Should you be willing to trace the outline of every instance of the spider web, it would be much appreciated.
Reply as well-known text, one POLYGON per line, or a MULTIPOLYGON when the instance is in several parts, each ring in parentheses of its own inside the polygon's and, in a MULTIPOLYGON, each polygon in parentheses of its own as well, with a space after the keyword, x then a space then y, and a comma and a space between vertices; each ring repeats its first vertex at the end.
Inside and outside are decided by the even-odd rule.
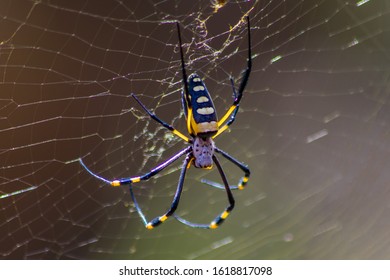
MULTIPOLYGON (((93 1, 54 1, 0 0, 0 171, 0 257, 10 259, 328 259, 390 258, 389 186, 390 152, 389 78, 390 70, 390 4, 386 1, 365 0, 206 1, 93 1), (184 143, 153 122, 129 96, 133 92, 156 114, 182 131, 186 131, 180 100, 181 79, 176 20, 181 22, 185 57, 189 74, 195 71, 204 78, 220 116, 233 103, 229 78, 232 74, 238 86, 241 72, 246 66, 247 43, 244 17, 247 13, 251 19, 253 70, 234 125, 216 140, 217 146, 251 167, 251 178, 245 191, 235 191, 236 207, 229 219, 218 230, 210 231, 189 228, 172 219, 151 232, 145 229, 133 205, 127 188, 112 188, 90 176, 77 162, 80 157, 93 172, 110 179, 143 174, 185 147, 184 143)), ((202 178, 220 182, 217 170, 206 171, 190 168, 178 213, 192 222, 209 223, 227 204, 225 192, 200 183, 202 178)), ((137 184, 134 190, 144 212, 149 219, 164 213, 173 198, 181 164, 180 160, 153 179, 137 184)), ((242 172, 221 157, 221 161, 231 184, 235 184, 242 172)))

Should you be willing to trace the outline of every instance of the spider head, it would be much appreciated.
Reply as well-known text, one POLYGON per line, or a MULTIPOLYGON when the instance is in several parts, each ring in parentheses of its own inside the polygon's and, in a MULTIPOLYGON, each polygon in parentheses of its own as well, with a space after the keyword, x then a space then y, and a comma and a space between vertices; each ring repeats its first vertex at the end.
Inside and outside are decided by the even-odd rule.
POLYGON ((213 161, 214 147, 215 147, 214 142, 211 138, 207 138, 195 137, 193 143, 193 154, 195 159, 194 162, 194 166, 198 168, 209 169, 211 169, 213 165, 213 161))

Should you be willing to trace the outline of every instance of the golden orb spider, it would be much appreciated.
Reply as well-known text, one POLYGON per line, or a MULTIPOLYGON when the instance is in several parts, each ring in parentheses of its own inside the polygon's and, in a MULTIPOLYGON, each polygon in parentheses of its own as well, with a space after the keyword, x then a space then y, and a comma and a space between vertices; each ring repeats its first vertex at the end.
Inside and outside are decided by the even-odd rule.
POLYGON ((218 120, 211 97, 202 79, 195 73, 187 77, 182 47, 182 43, 179 23, 177 21, 177 27, 180 50, 181 65, 182 73, 182 80, 184 88, 181 99, 186 119, 187 129, 190 137, 186 136, 167 123, 162 120, 149 110, 145 106, 133 93, 132 96, 142 108, 152 119, 156 121, 189 144, 190 145, 147 173, 141 176, 118 179, 111 181, 104 178, 94 173, 79 159, 82 166, 92 175, 98 179, 107 183, 114 187, 125 185, 129 185, 130 193, 136 209, 144 224, 147 229, 152 229, 164 222, 172 215, 179 221, 188 226, 198 228, 215 229, 226 219, 234 207, 235 202, 231 189, 243 189, 247 183, 250 175, 250 171, 248 167, 231 156, 227 153, 215 146, 213 139, 222 133, 234 122, 244 90, 247 84, 250 74, 252 65, 251 54, 251 42, 249 17, 246 16, 248 37, 248 50, 247 67, 243 75, 237 92, 232 78, 230 79, 234 97, 233 103, 223 117, 218 120), (229 204, 222 213, 215 218, 210 224, 198 224, 192 223, 174 214, 178 206, 184 183, 186 171, 192 164, 197 168, 211 169, 214 162, 223 181, 223 185, 207 181, 203 181, 208 184, 218 188, 224 188, 227 194, 229 204), (170 207, 163 215, 148 221, 142 211, 134 195, 131 184, 146 180, 155 175, 184 155, 186 155, 182 167, 176 192, 170 207), (216 152, 240 168, 244 173, 237 186, 229 186, 226 176, 215 154, 216 152))

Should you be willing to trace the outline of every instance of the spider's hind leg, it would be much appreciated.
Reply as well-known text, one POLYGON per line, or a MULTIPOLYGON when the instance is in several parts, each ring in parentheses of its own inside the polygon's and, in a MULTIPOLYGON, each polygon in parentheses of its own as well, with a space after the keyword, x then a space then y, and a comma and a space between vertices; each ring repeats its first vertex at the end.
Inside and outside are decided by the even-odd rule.
POLYGON ((184 183, 186 171, 188 167, 192 160, 192 154, 188 153, 183 163, 181 172, 176 192, 173 200, 169 209, 164 214, 153 219, 148 222, 139 205, 136 199, 132 189, 132 185, 130 185, 130 193, 135 207, 144 224, 147 229, 153 229, 162 223, 166 221, 169 217, 173 215, 177 208, 179 203, 184 183))
POLYGON ((207 224, 199 224, 190 222, 181 217, 177 215, 173 216, 180 222, 188 226, 196 228, 211 229, 215 229, 219 227, 225 220, 229 215, 234 208, 235 204, 235 201, 227 180, 226 176, 218 160, 214 154, 213 156, 213 160, 218 170, 224 184, 224 188, 226 192, 228 199, 229 204, 222 213, 215 218, 211 223, 207 224))
MULTIPOLYGON (((201 181, 202 183, 213 187, 216 188, 224 190, 225 188, 223 184, 217 183, 217 182, 206 179, 201 179, 201 181)), ((231 190, 237 190, 238 188, 238 186, 229 186, 231 190)))
MULTIPOLYGON (((219 153, 231 162, 238 167, 244 172, 244 176, 241 178, 236 186, 230 186, 230 189, 233 190, 239 189, 240 190, 244 189, 246 185, 249 180, 250 174, 250 170, 247 166, 230 155, 224 151, 219 149, 220 148, 215 147, 215 151, 219 153)), ((204 179, 202 179, 201 182, 213 187, 220 189, 225 189, 224 185, 215 182, 210 180, 204 179)))

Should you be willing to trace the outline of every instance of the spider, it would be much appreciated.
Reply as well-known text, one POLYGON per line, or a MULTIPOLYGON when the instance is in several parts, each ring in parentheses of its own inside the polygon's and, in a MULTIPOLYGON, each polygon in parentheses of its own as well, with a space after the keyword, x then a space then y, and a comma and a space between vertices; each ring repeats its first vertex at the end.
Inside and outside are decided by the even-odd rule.
POLYGON ((164 222, 172 215, 179 221, 188 226, 197 228, 214 229, 224 222, 234 207, 235 201, 232 192, 233 189, 243 189, 247 183, 250 175, 250 171, 248 167, 222 150, 215 146, 213 139, 222 133, 234 122, 244 90, 247 84, 251 71, 252 62, 251 59, 251 48, 250 25, 249 17, 246 18, 248 36, 248 51, 247 66, 243 74, 238 91, 236 91, 233 78, 230 78, 234 99, 233 103, 222 118, 218 120, 212 100, 208 91, 202 79, 195 73, 187 77, 183 53, 181 36, 179 23, 176 21, 179 42, 183 88, 181 99, 186 119, 186 125, 190 137, 186 136, 167 123, 160 119, 153 113, 133 94, 131 95, 147 114, 154 120, 190 145, 173 156, 144 175, 133 177, 118 179, 111 181, 100 176, 94 173, 79 159, 82 166, 93 176, 109 184, 114 187, 125 185, 129 185, 130 193, 136 209, 144 224, 147 229, 152 229, 164 222), (222 213, 215 218, 210 224, 199 224, 190 222, 175 214, 174 213, 178 206, 182 191, 187 169, 193 164, 196 168, 209 169, 213 167, 214 162, 222 179, 223 185, 213 182, 204 180, 202 181, 215 187, 225 189, 229 204, 222 213), (184 155, 186 156, 182 166, 177 189, 170 207, 164 214, 148 221, 142 211, 134 195, 132 187, 134 183, 147 180, 161 171, 184 155), (244 176, 239 180, 238 186, 229 186, 226 176, 215 153, 218 153, 238 167, 244 172, 244 176))

